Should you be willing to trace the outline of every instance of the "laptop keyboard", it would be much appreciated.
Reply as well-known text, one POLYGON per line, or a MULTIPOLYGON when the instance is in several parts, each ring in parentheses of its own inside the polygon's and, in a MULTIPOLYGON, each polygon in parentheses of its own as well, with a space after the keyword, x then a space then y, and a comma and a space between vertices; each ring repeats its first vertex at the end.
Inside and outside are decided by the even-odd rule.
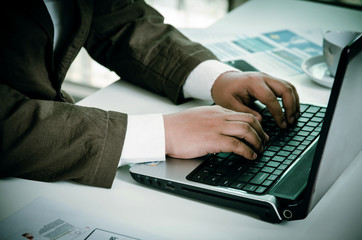
POLYGON ((263 194, 275 183, 286 170, 302 153, 319 136, 326 108, 307 104, 300 105, 301 115, 296 124, 286 130, 281 130, 276 124, 270 113, 266 109, 262 110, 263 120, 262 125, 265 132, 269 135, 270 139, 266 144, 264 153, 255 160, 248 160, 234 153, 222 153, 212 154, 187 176, 188 180, 215 186, 219 186, 237 189, 258 194, 263 194))

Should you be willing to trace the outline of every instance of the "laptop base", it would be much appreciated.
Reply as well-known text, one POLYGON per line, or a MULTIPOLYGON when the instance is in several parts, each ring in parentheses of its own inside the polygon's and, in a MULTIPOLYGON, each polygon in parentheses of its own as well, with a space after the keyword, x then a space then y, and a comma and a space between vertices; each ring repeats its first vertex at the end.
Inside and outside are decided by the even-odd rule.
POLYGON ((199 184, 190 182, 188 186, 177 181, 177 179, 171 180, 168 177, 168 180, 162 178, 162 174, 166 176, 168 171, 173 164, 169 162, 175 162, 174 166, 177 166, 179 161, 183 161, 184 163, 197 162, 193 165, 197 165, 201 161, 193 160, 189 160, 167 159, 168 164, 166 166, 165 162, 161 162, 157 167, 158 169, 165 165, 165 168, 163 173, 157 176, 148 175, 148 176, 137 173, 135 172, 139 172, 139 168, 150 169, 151 171, 153 167, 146 164, 136 165, 130 169, 130 173, 133 179, 142 184, 154 188, 171 193, 214 204, 255 214, 263 220, 272 223, 279 223, 283 220, 277 209, 278 204, 276 200, 273 196, 266 196, 261 202, 260 198, 256 199, 256 200, 239 196, 236 190, 209 186, 205 188, 200 187, 199 184), (194 183, 197 186, 193 186, 194 183), (210 190, 206 188, 211 188, 210 190))

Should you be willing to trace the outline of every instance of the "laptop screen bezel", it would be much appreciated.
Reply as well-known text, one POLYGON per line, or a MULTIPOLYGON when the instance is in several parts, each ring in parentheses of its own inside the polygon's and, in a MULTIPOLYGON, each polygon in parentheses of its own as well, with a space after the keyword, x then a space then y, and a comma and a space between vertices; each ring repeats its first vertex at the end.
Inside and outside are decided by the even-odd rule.
POLYGON ((317 148, 315 153, 307 184, 303 202, 305 214, 306 216, 310 212, 319 201, 321 199, 317 199, 315 203, 312 202, 312 198, 315 191, 317 177, 326 144, 327 139, 330 131, 329 131, 335 111, 337 102, 339 98, 343 82, 347 69, 348 65, 362 50, 362 34, 361 34, 356 38, 348 45, 342 51, 335 78, 333 86, 331 92, 322 128, 319 139, 317 144, 317 148))

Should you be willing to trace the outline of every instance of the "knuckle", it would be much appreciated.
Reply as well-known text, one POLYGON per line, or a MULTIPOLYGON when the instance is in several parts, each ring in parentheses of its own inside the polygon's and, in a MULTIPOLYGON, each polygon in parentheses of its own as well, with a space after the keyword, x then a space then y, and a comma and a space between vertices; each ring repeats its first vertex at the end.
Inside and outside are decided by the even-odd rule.
POLYGON ((257 121, 256 117, 252 114, 250 113, 246 113, 246 116, 248 123, 252 123, 253 124, 257 122, 257 121))
POLYGON ((290 94, 294 92, 294 91, 293 87, 288 84, 287 84, 285 88, 288 93, 290 93, 290 94))
POLYGON ((258 82, 258 83, 263 82, 264 82, 264 80, 263 75, 259 74, 255 74, 251 73, 248 77, 250 78, 250 81, 251 79, 253 83, 258 82))
POLYGON ((240 126, 240 127, 243 131, 245 133, 249 132, 251 129, 251 127, 249 123, 247 122, 241 122, 239 126, 240 126))

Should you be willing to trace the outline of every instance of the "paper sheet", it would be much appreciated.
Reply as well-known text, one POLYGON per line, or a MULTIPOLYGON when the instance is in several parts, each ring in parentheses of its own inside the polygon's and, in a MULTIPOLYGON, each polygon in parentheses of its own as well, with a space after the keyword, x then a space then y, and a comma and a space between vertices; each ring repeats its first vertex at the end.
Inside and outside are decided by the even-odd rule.
POLYGON ((65 240, 78 240, 82 239, 93 240, 123 240, 146 239, 161 239, 157 236, 154 236, 133 228, 114 223, 108 221, 62 204, 44 198, 40 198, 21 209, 11 216, 0 222, 0 239, 3 240, 65 240))
POLYGON ((322 45, 322 33, 318 30, 298 30, 300 31, 286 29, 270 31, 263 33, 247 33, 214 32, 207 30, 201 30, 183 29, 182 32, 192 40, 199 42, 214 53, 221 61, 229 63, 238 60, 243 60, 258 70, 277 77, 285 77, 303 73, 301 66, 303 61, 311 57, 323 54, 322 45))

